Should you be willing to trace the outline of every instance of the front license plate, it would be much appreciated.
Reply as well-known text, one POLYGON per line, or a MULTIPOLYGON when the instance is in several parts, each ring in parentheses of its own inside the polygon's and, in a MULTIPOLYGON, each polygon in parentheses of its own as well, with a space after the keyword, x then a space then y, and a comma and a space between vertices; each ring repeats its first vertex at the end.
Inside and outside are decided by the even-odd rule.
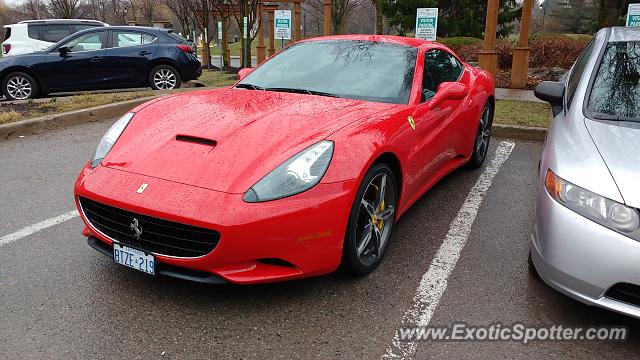
POLYGON ((153 255, 147 255, 142 251, 124 246, 114 243, 113 246, 113 257, 115 262, 122 265, 153 275, 155 274, 155 259, 153 255))

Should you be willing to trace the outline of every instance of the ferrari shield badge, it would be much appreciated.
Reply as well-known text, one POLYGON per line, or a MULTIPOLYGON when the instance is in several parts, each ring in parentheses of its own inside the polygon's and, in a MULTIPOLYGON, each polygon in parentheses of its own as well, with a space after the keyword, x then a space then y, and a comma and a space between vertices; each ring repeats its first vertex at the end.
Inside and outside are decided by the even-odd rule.
POLYGON ((408 121, 413 130, 417 129, 416 128, 416 125, 414 120, 412 116, 408 116, 408 121))
POLYGON ((147 184, 143 184, 138 188, 137 192, 138 194, 142 194, 146 189, 149 185, 147 184))

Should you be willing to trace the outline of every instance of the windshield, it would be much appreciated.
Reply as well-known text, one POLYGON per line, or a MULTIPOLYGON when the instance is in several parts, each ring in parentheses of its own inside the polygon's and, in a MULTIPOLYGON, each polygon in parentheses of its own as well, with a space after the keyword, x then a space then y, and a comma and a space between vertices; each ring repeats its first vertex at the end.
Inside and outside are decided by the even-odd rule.
POLYGON ((381 42, 332 40, 299 43, 288 48, 256 69, 238 84, 238 87, 260 90, 285 91, 295 91, 304 93, 390 103, 407 104, 410 96, 417 54, 417 48, 381 42))
POLYGON ((608 44, 599 70, 595 80, 588 104, 588 108, 597 118, 608 118, 615 120, 640 121, 640 42, 621 42, 608 44))

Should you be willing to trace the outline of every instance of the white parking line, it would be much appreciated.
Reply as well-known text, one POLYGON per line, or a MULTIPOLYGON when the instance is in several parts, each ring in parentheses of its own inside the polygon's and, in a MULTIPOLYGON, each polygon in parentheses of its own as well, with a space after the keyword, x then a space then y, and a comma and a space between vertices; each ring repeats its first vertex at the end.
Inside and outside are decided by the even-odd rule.
MULTIPOLYGON (((500 144, 492 161, 485 169, 468 195, 456 217, 451 224, 445 239, 432 261, 428 270, 423 276, 415 294, 412 305, 405 313, 401 322, 401 326, 411 326, 424 327, 428 325, 446 289, 449 277, 453 271, 459 259, 467 240, 481 204, 485 195, 492 184, 495 177, 501 167, 508 158, 516 145, 512 142, 504 141, 500 144)), ((414 342, 400 340, 400 330, 396 330, 392 343, 386 350, 383 359, 411 359, 415 355, 418 345, 414 342)))
POLYGON ((0 247, 28 236, 42 230, 56 225, 74 218, 79 216, 78 210, 74 210, 53 218, 45 220, 36 224, 31 225, 21 229, 13 233, 4 236, 0 238, 0 247))

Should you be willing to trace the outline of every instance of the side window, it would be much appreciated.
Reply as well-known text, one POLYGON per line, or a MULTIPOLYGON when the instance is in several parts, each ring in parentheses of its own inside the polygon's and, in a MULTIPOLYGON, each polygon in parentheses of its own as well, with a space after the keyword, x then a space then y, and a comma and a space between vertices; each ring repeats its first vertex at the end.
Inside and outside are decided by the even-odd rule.
POLYGON ((72 34, 71 27, 68 25, 59 25, 54 24, 50 25, 43 25, 39 26, 40 33, 39 40, 54 43, 59 41, 72 34))
POLYGON ((428 100, 435 95, 439 86, 444 82, 455 82, 459 80, 463 70, 462 64, 453 56, 445 51, 437 50, 431 50, 425 54, 425 62, 423 78, 423 90, 424 100, 428 100))
POLYGON ((567 84, 567 108, 570 108, 571 105, 576 93, 578 86, 586 68, 588 62, 596 47, 596 43, 595 38, 585 49, 580 56, 574 65, 571 71, 567 84))
POLYGON ((138 46, 148 44, 153 42, 156 38, 155 36, 143 33, 138 32, 126 31, 113 31, 113 48, 120 48, 125 47, 138 46))
POLYGON ((87 51, 99 50, 103 48, 103 42, 105 34, 103 30, 98 32, 93 32, 86 34, 80 36, 73 39, 62 45, 69 48, 72 52, 87 51))
POLYGON ((39 28, 40 27, 29 24, 28 25, 28 37, 35 40, 39 40, 39 28))

